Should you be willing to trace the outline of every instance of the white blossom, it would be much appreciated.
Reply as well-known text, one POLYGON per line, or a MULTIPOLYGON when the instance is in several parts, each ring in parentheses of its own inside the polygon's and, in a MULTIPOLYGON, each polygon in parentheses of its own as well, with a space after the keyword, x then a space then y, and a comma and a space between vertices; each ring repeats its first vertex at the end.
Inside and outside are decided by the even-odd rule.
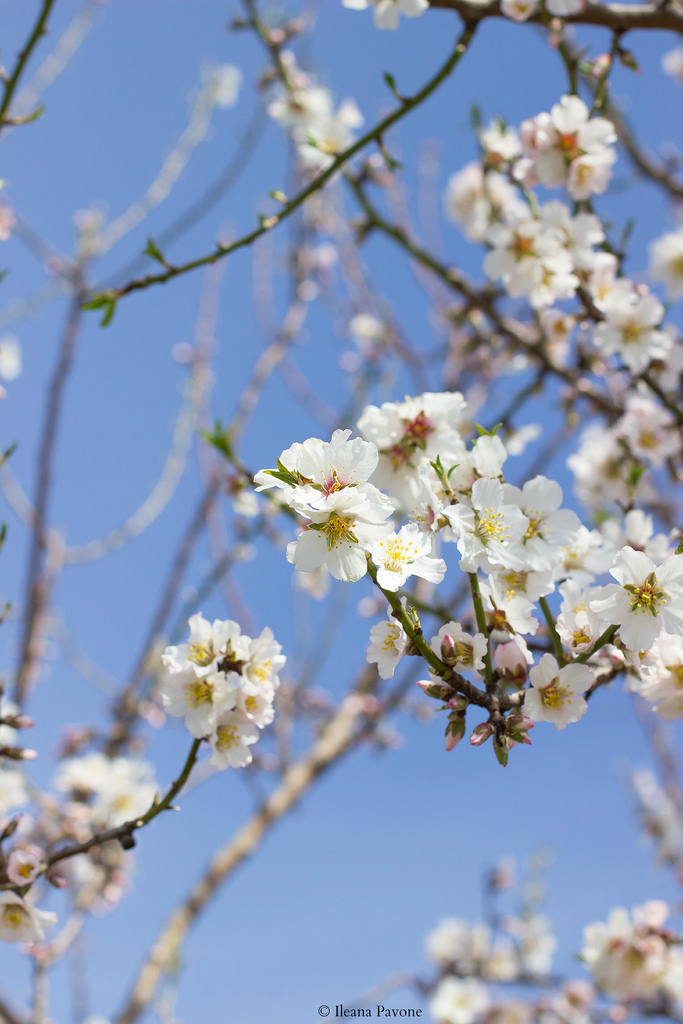
POLYGON ((490 1002, 487 989, 481 982, 474 978, 456 978, 448 976, 440 980, 429 1006, 430 1012, 438 1024, 470 1024, 488 1009, 490 1002))
POLYGON ((545 654, 537 665, 529 673, 530 688, 525 691, 524 713, 535 722, 551 722, 561 731, 568 724, 578 721, 587 711, 587 701, 582 696, 592 683, 593 673, 586 665, 572 664, 560 668, 555 658, 550 654, 545 654))
POLYGON ((443 580, 446 570, 446 564, 443 559, 432 557, 432 542, 428 534, 423 533, 414 523, 402 527, 398 533, 394 532, 374 542, 369 548, 370 555, 377 568, 377 583, 386 590, 394 592, 404 585, 410 576, 415 575, 437 584, 443 580))
POLYGON ((57 915, 51 912, 41 911, 15 893, 8 891, 0 891, 0 940, 7 942, 24 942, 32 945, 43 940, 45 927, 56 923, 57 915))
POLYGON ((377 665, 377 671, 381 678, 385 679, 393 677, 398 664, 408 648, 409 640, 401 624, 396 618, 391 617, 387 620, 378 623, 371 628, 370 635, 370 644, 366 653, 366 659, 368 663, 377 665))
POLYGON ((356 10, 363 10, 370 6, 374 7, 374 21, 377 28, 382 29, 394 29, 398 27, 400 15, 410 18, 419 16, 429 8, 429 0, 342 0, 343 6, 356 10))
POLYGON ((678 635, 683 634, 683 556, 673 554, 656 566, 645 553, 626 546, 618 555, 610 573, 619 583, 604 586, 590 606, 604 622, 619 626, 619 634, 625 645, 635 651, 647 650, 662 631, 678 635))

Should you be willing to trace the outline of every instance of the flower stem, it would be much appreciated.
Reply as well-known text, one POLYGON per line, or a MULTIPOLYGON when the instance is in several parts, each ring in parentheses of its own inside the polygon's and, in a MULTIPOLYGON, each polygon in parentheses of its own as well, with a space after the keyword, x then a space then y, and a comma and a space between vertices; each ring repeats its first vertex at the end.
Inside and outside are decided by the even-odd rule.
POLYGON ((479 584, 478 574, 475 572, 468 574, 474 610, 478 631, 482 633, 486 639, 487 647, 487 651, 483 658, 484 668, 484 675, 488 692, 497 689, 496 684, 493 678, 490 644, 490 635, 483 606, 482 597, 479 584))
POLYGON ((560 666, 566 665, 566 660, 560 638, 556 628, 555 621, 548 603, 546 597, 540 596, 539 603, 544 615, 548 628, 556 658, 560 666))

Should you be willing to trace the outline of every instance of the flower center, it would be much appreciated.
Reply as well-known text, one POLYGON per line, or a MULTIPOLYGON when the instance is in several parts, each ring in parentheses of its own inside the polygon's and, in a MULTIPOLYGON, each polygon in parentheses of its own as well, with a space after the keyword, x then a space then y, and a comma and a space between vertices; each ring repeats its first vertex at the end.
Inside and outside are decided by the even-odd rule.
POLYGON ((382 565, 387 571, 400 572, 407 563, 413 562, 418 555, 418 551, 414 544, 410 543, 405 544, 401 540, 397 540, 380 541, 379 546, 386 549, 382 557, 382 565))
POLYGON ((193 707, 197 707, 212 703, 213 695, 213 684, 204 679, 189 684, 185 689, 185 697, 186 703, 193 707))
POLYGON ((202 667, 208 666, 212 661, 214 657, 213 647, 211 643, 196 643, 190 645, 188 656, 188 660, 202 667))
POLYGON ((477 524, 475 531, 476 536, 485 544, 490 540, 496 540, 502 542, 505 538, 505 534, 510 532, 509 527, 505 527, 505 518, 504 513, 496 511, 491 507, 480 511, 476 516, 477 524))
POLYGON ((571 162, 583 153, 577 143, 577 133, 565 133, 559 135, 558 142, 558 147, 567 161, 571 162))
POLYGON ((621 329, 622 336, 624 344, 638 343, 641 339, 643 330, 642 326, 632 320, 627 320, 621 329))
POLYGON ((473 661, 473 645, 463 641, 457 641, 454 643, 453 652, 458 662, 462 664, 471 664, 473 661))
POLYGON ((658 587, 657 579, 653 571, 643 583, 637 586, 633 584, 625 584, 623 588, 631 594, 631 611, 637 613, 648 613, 655 618, 660 612, 660 606, 667 603, 666 591, 658 587))
POLYGON ((566 703, 571 703, 571 692, 568 687, 563 687, 559 681, 559 677, 555 677, 549 685, 540 690, 541 701, 544 706, 553 709, 561 707, 566 703))
POLYGON ((510 599, 520 592, 526 593, 526 586, 527 572, 523 570, 520 571, 508 570, 500 576, 501 583, 506 587, 506 598, 510 599))
POLYGON ((522 235, 514 235, 511 247, 512 254, 517 262, 526 257, 535 255, 533 239, 522 235))
POLYGON ((16 930, 29 923, 29 919, 28 914, 24 908, 18 904, 10 904, 3 907, 2 920, 2 924, 13 930, 16 930))
POLYGON ((400 628, 394 624, 390 624, 383 642, 381 646, 381 650, 396 651, 396 642, 398 641, 400 634, 400 628))
POLYGON ((336 469, 331 468, 324 482, 323 489, 323 493, 327 496, 351 485, 350 481, 340 478, 339 471, 336 469))
POLYGON ((328 522, 320 525, 321 531, 326 535, 328 551, 330 551, 343 543, 358 543, 357 538, 353 532, 352 528, 353 524, 352 521, 342 518, 337 513, 331 512, 328 522))
POLYGON ((678 664, 664 666, 671 675, 670 683, 677 689, 683 689, 683 664, 679 663, 678 664))
POLYGON ((240 745, 237 726, 233 724, 229 724, 218 727, 217 731, 217 738, 216 745, 222 750, 230 750, 232 747, 240 745))
POLYGON ((420 411, 416 417, 411 421, 404 421, 405 427, 405 431, 403 441, 408 441, 417 447, 424 448, 428 437, 433 433, 434 428, 426 416, 424 411, 420 411))
POLYGON ((524 539, 525 541, 536 536, 542 537, 541 529, 543 522, 543 517, 537 510, 524 510, 529 520, 529 525, 525 534, 524 539))

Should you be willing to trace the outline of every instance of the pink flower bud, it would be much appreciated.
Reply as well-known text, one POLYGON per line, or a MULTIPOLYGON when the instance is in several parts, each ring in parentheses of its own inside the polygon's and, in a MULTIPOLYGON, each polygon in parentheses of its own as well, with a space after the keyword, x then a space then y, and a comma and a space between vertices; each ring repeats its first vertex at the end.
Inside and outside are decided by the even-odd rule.
POLYGON ((421 680, 416 682, 416 685, 420 687, 425 693, 429 697, 439 700, 448 700, 453 690, 446 685, 437 683, 432 680, 421 680))
POLYGON ((61 889, 65 889, 68 884, 65 876, 53 867, 52 867, 47 870, 46 877, 47 881, 56 888, 61 889))
POLYGON ((470 744, 476 746, 481 745, 488 740, 493 733, 494 729, 490 722, 481 723, 475 727, 470 737, 470 744))
POLYGON ((4 724, 16 730, 25 729, 33 727, 35 724, 34 720, 28 716, 23 714, 17 714, 15 715, 9 715, 5 716, 0 720, 2 724, 4 724))
POLYGON ((0 758, 4 757, 10 760, 17 761, 32 760, 38 757, 38 752, 30 748, 23 748, 11 746, 6 746, 4 747, 0 747, 0 758))
POLYGON ((454 712, 450 715, 445 734, 445 748, 447 752, 455 748, 464 736, 465 730, 465 717, 463 713, 454 712))
POLYGON ((594 61, 591 70, 591 75, 595 78, 601 78, 610 66, 611 62, 611 54, 605 53, 598 56, 594 61))
POLYGON ((513 731, 524 732, 528 732, 536 724, 529 718, 520 713, 509 714, 507 720, 508 730, 512 729, 513 731))
POLYGON ((495 648, 493 659, 496 666, 504 672, 506 680, 520 687, 524 683, 527 673, 527 666, 525 658, 515 640, 499 645, 495 648))
POLYGON ((468 699, 462 695, 456 695, 450 699, 448 703, 450 708, 458 712, 464 712, 469 705, 468 699))

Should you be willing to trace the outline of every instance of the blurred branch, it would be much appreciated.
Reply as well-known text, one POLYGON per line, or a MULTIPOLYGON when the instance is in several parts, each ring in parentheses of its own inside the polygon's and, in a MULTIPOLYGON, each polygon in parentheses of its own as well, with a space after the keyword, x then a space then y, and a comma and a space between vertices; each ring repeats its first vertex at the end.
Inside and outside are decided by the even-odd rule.
POLYGON ((98 241, 97 250, 98 255, 106 252, 131 231, 165 200, 199 144, 206 136, 211 120, 211 114, 215 106, 210 84, 200 90, 195 100, 188 124, 174 148, 164 161, 158 174, 140 199, 132 203, 127 210, 105 227, 98 241))
POLYGON ((37 642, 41 619, 47 603, 49 587, 45 569, 45 562, 48 546, 47 510, 52 481, 54 451, 66 381, 70 372, 83 316, 81 305, 86 290, 81 269, 74 274, 73 285, 74 293, 63 335, 59 356, 49 387, 46 412, 38 460, 38 480, 34 505, 32 538, 26 584, 26 595, 24 605, 24 624, 19 665, 14 691, 14 700, 22 707, 34 674, 37 655, 37 642))
POLYGON ((190 893, 162 928, 147 958, 139 972, 125 1007, 116 1019, 115 1024, 133 1024, 151 1001, 162 977, 176 957, 188 931, 220 886, 242 862, 251 856, 272 826, 296 805, 317 778, 374 730, 378 722, 404 697, 405 685, 399 685, 385 701, 374 703, 367 711, 363 696, 376 683, 376 672, 365 669, 353 693, 344 700, 308 753, 287 770, 280 785, 267 799, 261 808, 224 847, 216 853, 207 870, 195 884, 190 893), (365 717, 365 723, 358 729, 358 721, 365 717))
POLYGON ((369 199, 363 187, 363 177, 346 173, 345 177, 357 198, 368 220, 364 226, 366 233, 377 230, 392 239, 416 261, 431 270, 453 291, 465 298, 470 308, 479 310, 486 316, 497 331, 511 343, 513 347, 524 352, 541 365, 543 369, 571 385, 578 395, 591 401, 596 408, 614 418, 620 412, 608 396, 587 385, 579 390, 574 376, 571 371, 554 363, 549 354, 527 326, 499 313, 491 289, 476 289, 457 268, 442 263, 417 245, 400 227, 387 221, 377 210, 369 199))
POLYGON ((202 739, 194 739, 180 774, 172 784, 161 801, 156 800, 144 815, 102 832, 94 835, 86 841, 65 847, 50 855, 45 861, 48 867, 111 841, 119 841, 125 850, 134 847, 133 833, 148 824, 166 809, 173 809, 172 802, 184 787, 196 762, 202 739))
POLYGON ((29 1024, 28 1020, 10 1007, 1 996, 0 998, 0 1020, 5 1024, 29 1024))
POLYGON ((125 295, 159 284, 163 284, 181 275, 214 263, 235 251, 248 246, 285 220, 301 206, 309 197, 317 192, 344 166, 370 143, 380 141, 387 130, 426 100, 452 72, 467 49, 473 37, 476 25, 468 22, 460 35, 450 56, 435 75, 412 97, 403 99, 399 106, 367 133, 333 159, 328 167, 323 171, 291 200, 284 204, 279 213, 262 219, 259 227, 231 243, 225 244, 219 243, 213 252, 178 266, 170 266, 162 273, 149 275, 131 280, 128 284, 91 297, 94 302, 100 300, 105 304, 114 303, 125 295))
MULTIPOLYGON (((248 165, 262 137, 267 120, 263 105, 258 105, 255 110, 243 135, 239 138, 234 154, 219 176, 198 199, 156 236, 157 244, 163 251, 180 238, 214 208, 218 203, 231 189, 248 165)), ((140 256, 135 258, 115 275, 117 279, 125 280, 146 264, 148 257, 140 256)), ((110 285, 106 283, 98 286, 97 291, 107 289, 110 285)))
POLYGON ((25 88, 21 90, 17 99, 17 107, 20 113, 33 110, 45 91, 61 73, 78 50, 90 31, 96 15, 103 7, 101 0, 87 0, 83 7, 78 11, 57 42, 52 52, 47 56, 25 88))
POLYGON ((150 654, 154 649, 173 604, 197 540, 204 526, 208 510, 214 502, 220 486, 219 477, 215 476, 206 487, 183 535, 175 557, 170 567, 157 609, 144 640, 140 654, 127 685, 118 697, 112 712, 111 732, 107 745, 107 753, 112 757, 124 742, 136 717, 139 701, 138 688, 147 673, 150 654))
POLYGON ((125 545, 128 541, 144 532, 163 510, 173 495, 182 476, 197 423, 202 397, 210 381, 210 372, 204 360, 196 357, 176 421, 171 446, 166 458, 160 477, 145 501, 120 525, 103 537, 85 544, 66 548, 64 552, 64 565, 73 565, 93 561, 125 545))

